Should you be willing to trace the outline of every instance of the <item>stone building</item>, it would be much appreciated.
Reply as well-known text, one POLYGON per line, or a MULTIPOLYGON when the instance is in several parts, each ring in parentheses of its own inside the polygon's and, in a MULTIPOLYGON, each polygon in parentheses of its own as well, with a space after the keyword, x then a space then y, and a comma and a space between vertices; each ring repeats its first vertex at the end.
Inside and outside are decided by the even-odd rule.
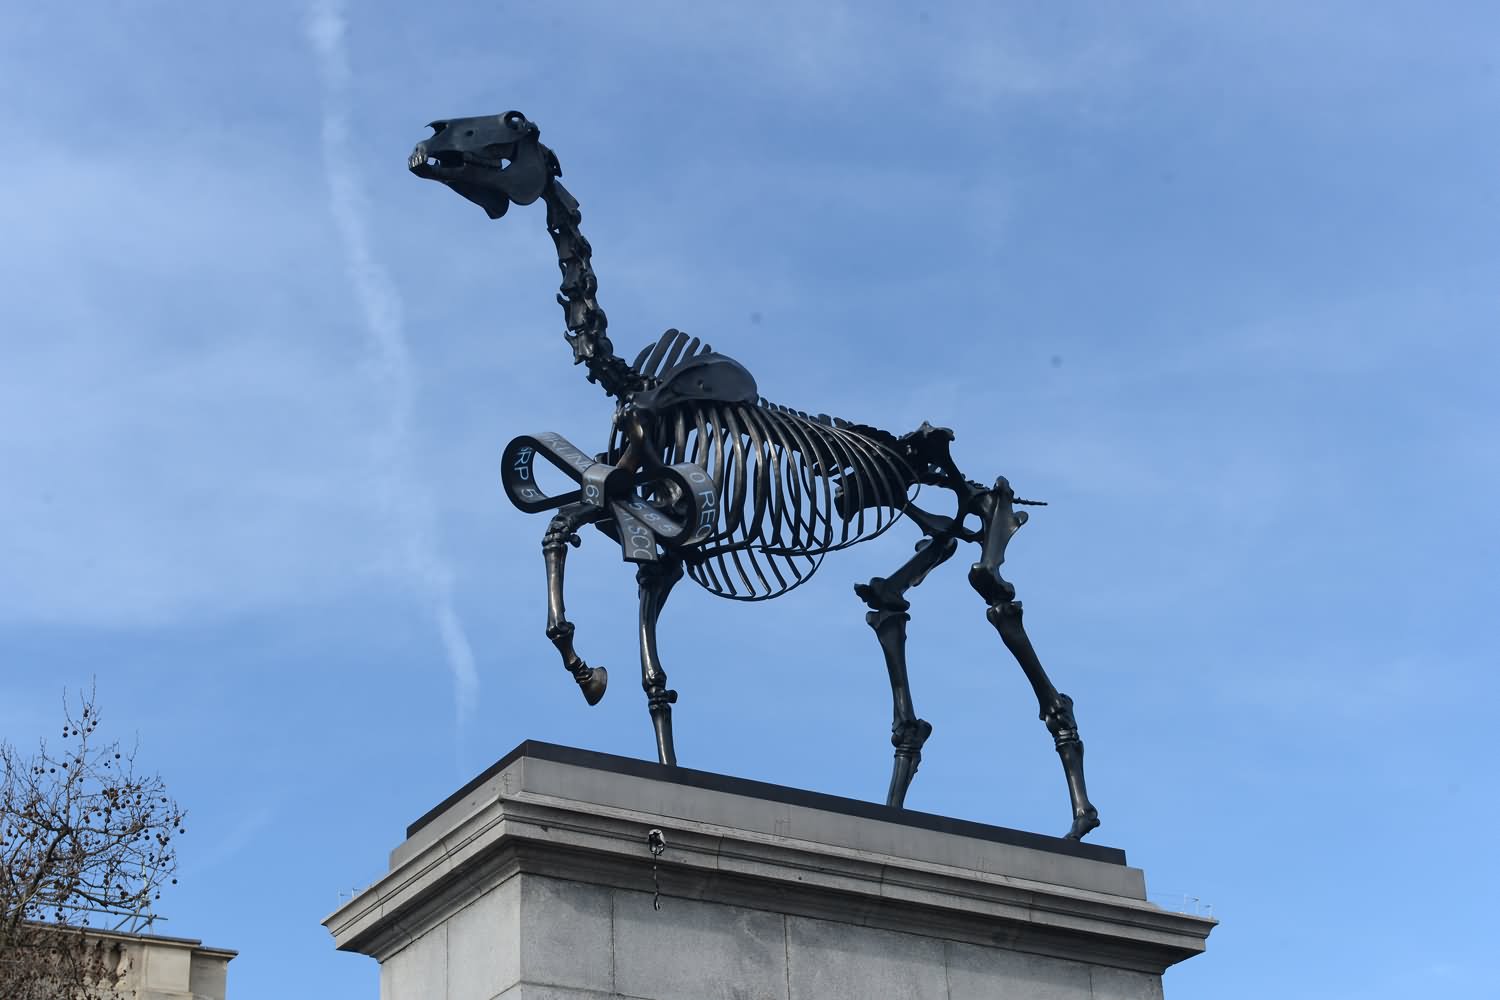
POLYGON ((118 990, 124 1000, 225 1000, 228 964, 237 955, 236 951, 205 946, 195 939, 143 935, 103 934, 106 939, 118 941, 129 968, 118 990))
MULTIPOLYGON (((180 938, 89 929, 83 933, 91 952, 98 945, 104 960, 123 977, 115 988, 121 1000, 226 1000, 228 963, 237 955, 236 951, 205 946, 197 939, 180 938)), ((44 939, 51 925, 33 924, 33 928, 44 930, 44 939)))

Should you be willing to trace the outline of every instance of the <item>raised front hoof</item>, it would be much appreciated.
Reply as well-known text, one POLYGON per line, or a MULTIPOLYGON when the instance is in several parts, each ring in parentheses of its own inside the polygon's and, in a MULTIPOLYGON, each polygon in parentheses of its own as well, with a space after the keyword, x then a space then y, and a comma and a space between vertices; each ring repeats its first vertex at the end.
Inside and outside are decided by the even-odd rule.
POLYGON ((598 704, 602 699, 606 691, 608 680, 607 670, 603 666, 590 668, 578 681, 580 687, 588 705, 592 706, 598 704))
POLYGON ((1097 809, 1091 807, 1082 814, 1076 817, 1066 837, 1070 840, 1079 841, 1086 835, 1100 825, 1097 809))

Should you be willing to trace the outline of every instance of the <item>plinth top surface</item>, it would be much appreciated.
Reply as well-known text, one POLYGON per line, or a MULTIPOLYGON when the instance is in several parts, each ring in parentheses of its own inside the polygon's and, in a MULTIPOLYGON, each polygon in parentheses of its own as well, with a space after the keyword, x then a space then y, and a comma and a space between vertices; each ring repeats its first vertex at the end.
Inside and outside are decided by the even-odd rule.
POLYGON ((564 764, 628 778, 645 779, 881 822, 1121 866, 1127 864, 1124 850, 1039 834, 774 784, 548 743, 526 740, 407 827, 408 840, 513 764, 524 759, 564 764))
POLYGON ((939 939, 1157 975, 1168 965, 1200 952, 1214 921, 1164 910, 1148 901, 1143 871, 1127 865, 1121 850, 700 771, 528 740, 411 825, 406 840, 392 851, 388 873, 325 920, 339 947, 385 958, 406 947, 420 934, 509 886, 512 897, 532 886, 568 885, 567 892, 604 893, 606 919, 614 922, 619 906, 669 897, 690 923, 714 907, 731 907, 739 928, 748 914, 771 915, 774 927, 791 926, 776 916, 899 932, 911 938, 939 939))
MULTIPOLYGON (((391 852, 389 872, 325 920, 339 948, 387 958, 456 914, 474 912, 479 900, 567 885, 566 892, 600 895, 607 925, 618 930, 620 908, 669 897, 678 927, 718 908, 731 908, 737 941, 745 920, 770 916, 768 927, 785 928, 791 916, 822 926, 876 928, 915 939, 953 941, 1159 976, 1166 966, 1200 952, 1214 921, 1164 910, 1148 901, 1143 874, 1114 849, 786 787, 528 740, 410 826, 406 840, 391 852)), ((452 923, 472 946, 477 925, 452 923)), ((651 917, 654 956, 663 924, 651 917)), ((493 929, 486 925, 483 947, 493 953, 493 929)), ((556 905, 534 911, 541 921, 556 905)))

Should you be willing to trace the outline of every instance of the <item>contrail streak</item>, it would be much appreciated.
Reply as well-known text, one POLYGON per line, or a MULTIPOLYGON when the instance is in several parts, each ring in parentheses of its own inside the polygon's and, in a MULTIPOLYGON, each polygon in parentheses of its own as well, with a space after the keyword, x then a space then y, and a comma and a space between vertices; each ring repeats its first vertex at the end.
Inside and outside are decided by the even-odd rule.
POLYGON ((364 317, 372 365, 390 403, 389 422, 376 444, 384 465, 384 496, 397 522, 404 565, 434 618, 454 683, 456 746, 460 745, 463 727, 477 706, 478 680, 472 649, 452 601, 452 572, 433 540, 431 497, 408 475, 412 415, 415 393, 409 348, 403 332, 402 301, 394 283, 373 254, 364 222, 365 196, 353 163, 349 133, 348 91, 351 73, 344 39, 346 26, 343 0, 313 0, 305 31, 317 55, 323 83, 322 146, 332 214, 347 256, 347 270, 364 317))

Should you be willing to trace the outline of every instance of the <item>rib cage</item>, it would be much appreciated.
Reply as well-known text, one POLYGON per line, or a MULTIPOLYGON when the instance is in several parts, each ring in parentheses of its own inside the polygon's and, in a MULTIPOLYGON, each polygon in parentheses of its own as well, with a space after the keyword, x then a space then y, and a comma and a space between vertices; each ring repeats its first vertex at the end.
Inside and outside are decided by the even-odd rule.
MULTIPOLYGON (((687 575, 710 592, 730 599, 756 601, 779 596, 811 578, 825 554, 880 535, 896 521, 915 494, 916 477, 902 457, 868 430, 825 415, 815 416, 761 400, 757 403, 685 402, 662 414, 656 429, 657 458, 665 465, 692 461, 707 470, 719 492, 720 502, 713 535, 682 550, 687 575)), ((648 379, 696 353, 708 353, 709 347, 670 330, 657 344, 641 353, 633 367, 648 379)), ((617 429, 611 440, 610 458, 619 458, 624 444, 617 429)), ((671 497, 648 498, 665 505, 671 497)))

